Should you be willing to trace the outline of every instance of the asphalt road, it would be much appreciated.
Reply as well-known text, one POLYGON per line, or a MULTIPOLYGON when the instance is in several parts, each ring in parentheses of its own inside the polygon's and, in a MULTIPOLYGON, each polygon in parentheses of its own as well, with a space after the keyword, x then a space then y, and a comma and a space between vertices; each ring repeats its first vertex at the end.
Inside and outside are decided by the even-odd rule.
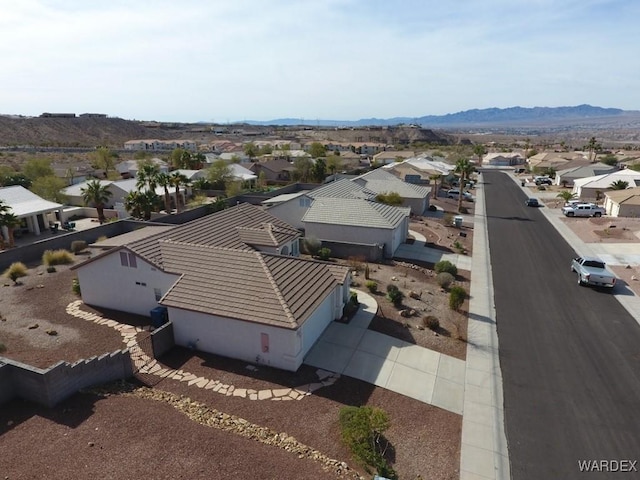
POLYGON ((610 293, 577 286, 577 275, 570 273, 570 260, 576 254, 538 209, 524 206, 526 195, 507 175, 494 171, 484 171, 486 209, 495 297, 497 329, 504 386, 505 425, 513 480, 591 478, 612 478, 612 473, 580 473, 578 461, 583 460, 636 460, 636 472, 615 475, 620 478, 640 478, 640 326, 610 293))

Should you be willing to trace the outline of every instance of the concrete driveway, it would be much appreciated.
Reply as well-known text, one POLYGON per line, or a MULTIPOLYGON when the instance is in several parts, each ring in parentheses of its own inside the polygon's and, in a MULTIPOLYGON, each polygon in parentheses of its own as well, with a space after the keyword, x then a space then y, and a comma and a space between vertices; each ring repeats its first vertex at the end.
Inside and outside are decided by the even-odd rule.
POLYGON ((465 362, 461 360, 367 329, 369 324, 377 310, 377 304, 371 295, 358 291, 358 297, 361 307, 349 324, 333 322, 316 343, 305 359, 304 363, 318 368, 352 377, 458 414, 463 413, 465 377, 465 362))

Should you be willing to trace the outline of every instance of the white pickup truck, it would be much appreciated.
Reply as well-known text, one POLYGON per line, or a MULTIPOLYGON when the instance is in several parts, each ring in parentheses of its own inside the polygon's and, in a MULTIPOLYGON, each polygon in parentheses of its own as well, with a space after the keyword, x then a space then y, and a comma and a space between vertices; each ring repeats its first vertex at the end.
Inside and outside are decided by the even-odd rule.
POLYGON ((600 287, 614 288, 616 281, 616 277, 607 268, 604 262, 597 258, 591 258, 575 257, 571 263, 571 271, 577 273, 578 283, 579 285, 602 286, 600 287))
POLYGON ((605 209, 596 205, 592 203, 579 203, 575 204, 571 204, 567 205, 562 208, 562 212, 565 216, 570 217, 600 217, 605 214, 605 209))

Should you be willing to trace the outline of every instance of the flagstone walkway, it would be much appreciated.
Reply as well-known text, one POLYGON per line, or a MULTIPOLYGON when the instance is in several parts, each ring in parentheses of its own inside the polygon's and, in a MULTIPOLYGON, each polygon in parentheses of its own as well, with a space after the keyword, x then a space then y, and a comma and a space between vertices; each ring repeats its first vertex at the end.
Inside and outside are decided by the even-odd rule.
POLYGON ((96 314, 81 310, 82 300, 77 300, 67 306, 66 311, 69 315, 112 328, 120 333, 126 346, 130 353, 134 366, 140 373, 153 375, 186 383, 190 386, 207 390, 223 395, 244 398, 251 400, 269 400, 278 401, 301 400, 321 388, 332 385, 337 381, 340 375, 321 369, 317 369, 318 382, 303 385, 293 388, 267 389, 261 390, 249 389, 234 385, 225 384, 217 380, 202 377, 186 371, 166 368, 155 359, 147 355, 138 344, 137 337, 139 333, 151 331, 149 326, 139 327, 123 324, 96 314))

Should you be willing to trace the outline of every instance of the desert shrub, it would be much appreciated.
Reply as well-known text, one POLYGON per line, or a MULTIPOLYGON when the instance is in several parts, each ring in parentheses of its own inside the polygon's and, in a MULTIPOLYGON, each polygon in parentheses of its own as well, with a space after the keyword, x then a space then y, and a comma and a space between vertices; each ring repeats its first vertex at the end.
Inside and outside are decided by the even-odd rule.
POLYGON ((321 260, 326 261, 330 259, 331 251, 330 249, 325 247, 326 248, 323 248, 319 249, 318 254, 318 258, 321 260))
POLYGON ((437 331, 440 327, 440 323, 438 318, 434 316, 430 315, 422 317, 422 323, 424 327, 434 331, 437 331))
POLYGON ((365 283, 368 290, 372 293, 376 293, 377 291, 378 286, 377 282, 370 280, 365 283))
POLYGON ((455 278, 451 273, 444 271, 439 273, 438 273, 436 277, 436 280, 438 284, 441 288, 448 289, 455 279, 455 278))
POLYGON ((103 235, 97 238, 96 242, 100 242, 108 239, 109 238, 105 235, 103 235))
POLYGON ((307 253, 313 256, 317 256, 322 244, 318 238, 311 236, 304 238, 303 243, 304 248, 307 253))
POLYGON ((368 264, 367 265, 366 263, 364 272, 365 276, 365 279, 369 280, 370 276, 370 268, 368 264))
POLYGON ((70 252, 63 249, 57 250, 46 250, 44 253, 42 258, 43 264, 47 266, 56 265, 68 264, 73 263, 73 258, 70 252))
POLYGON ((404 297, 404 295, 398 288, 398 287, 390 283, 387 287, 387 297, 393 304, 393 305, 397 307, 401 305, 404 297))
POLYGON ((365 257, 363 256, 351 256, 347 258, 347 263, 351 270, 358 272, 362 271, 364 263, 365 263, 365 257))
POLYGON ((53 266, 48 266, 46 269, 47 272, 50 273, 54 273, 56 272, 56 268, 53 266))
POLYGON ((443 223, 446 225, 452 225, 454 216, 453 214, 449 212, 445 212, 443 216, 443 223))
POLYGON ((444 272, 448 272, 455 277, 457 274, 457 267, 451 262, 447 260, 441 260, 435 264, 434 269, 437 274, 444 272))
POLYGON ((80 288, 80 284, 78 278, 74 278, 72 281, 72 292, 77 295, 80 295, 81 291, 80 288))
POLYGON ((459 210, 459 213, 466 214, 470 213, 469 212, 468 208, 465 206, 461 206, 459 210))
POLYGON ((453 310, 458 311, 462 305, 467 296, 466 290, 462 287, 458 286, 453 286, 450 291, 449 304, 450 309, 453 310))
POLYGON ((387 413, 379 408, 366 406, 360 407, 348 406, 342 408, 339 413, 339 419, 342 439, 358 462, 362 464, 369 474, 371 468, 375 469, 378 475, 395 480, 397 475, 387 462, 384 456, 388 443, 382 434, 391 426, 387 413))
POLYGON ((437 211, 437 207, 435 205, 431 204, 430 206, 429 204, 428 210, 433 212, 437 211))
POLYGON ((80 240, 76 240, 71 243, 71 245, 70 250, 75 254, 77 254, 87 249, 87 245, 86 241, 80 240))
POLYGON ((11 279, 15 283, 13 284, 18 284, 18 279, 27 275, 28 270, 25 264, 21 262, 14 262, 6 269, 3 275, 7 278, 11 279))
POLYGON ((0 343, 0 354, 5 352, 7 348, 6 347, 3 343, 0 343))
POLYGON ((353 291, 350 292, 349 302, 353 304, 357 305, 359 304, 357 294, 357 292, 353 291))

